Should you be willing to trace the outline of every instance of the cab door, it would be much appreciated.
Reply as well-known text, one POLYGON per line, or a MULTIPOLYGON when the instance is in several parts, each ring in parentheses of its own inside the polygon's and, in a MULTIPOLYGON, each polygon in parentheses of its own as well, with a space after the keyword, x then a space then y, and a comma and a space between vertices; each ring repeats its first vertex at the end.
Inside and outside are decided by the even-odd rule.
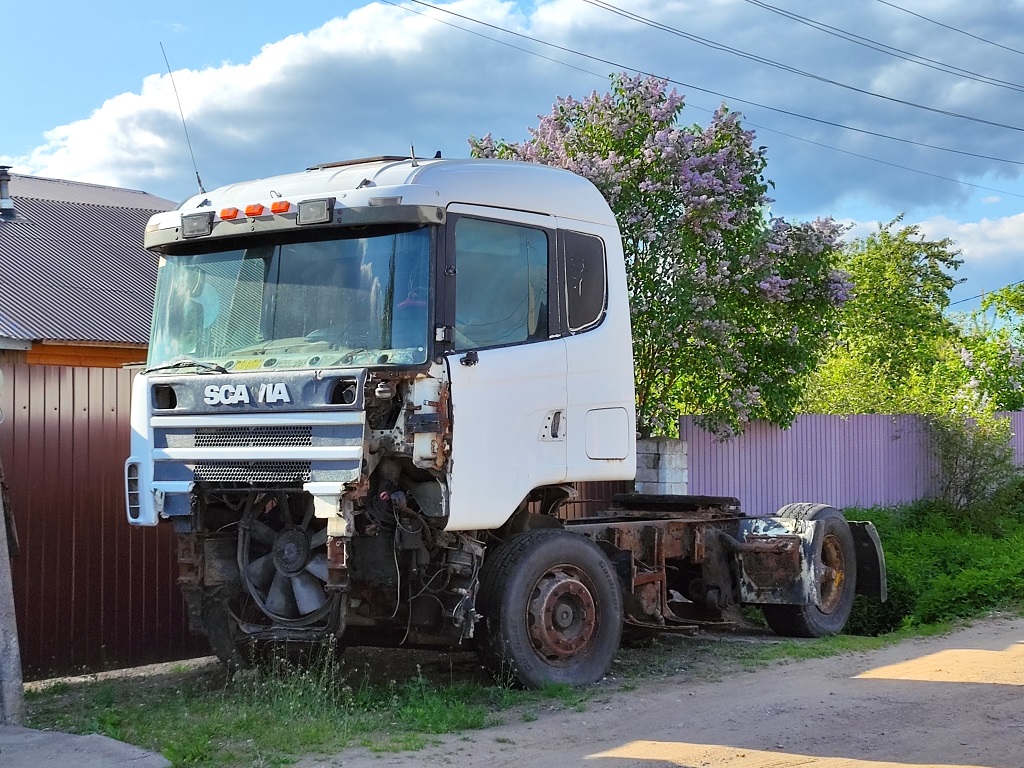
POLYGON ((554 220, 547 216, 453 203, 448 209, 444 332, 450 339, 444 355, 451 399, 451 453, 448 468, 449 498, 448 530, 490 529, 502 525, 534 488, 566 480, 567 395, 565 345, 556 331, 558 324, 554 220))

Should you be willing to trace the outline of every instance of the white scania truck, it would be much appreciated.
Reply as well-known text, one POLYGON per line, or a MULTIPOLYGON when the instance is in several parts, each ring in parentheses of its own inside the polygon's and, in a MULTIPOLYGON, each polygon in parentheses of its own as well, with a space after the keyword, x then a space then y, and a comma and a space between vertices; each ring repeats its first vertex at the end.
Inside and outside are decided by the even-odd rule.
POLYGON ((517 162, 384 157, 316 166, 304 172, 232 185, 188 199, 175 210, 154 215, 145 230, 145 246, 161 258, 147 368, 133 386, 131 455, 126 464, 127 516, 132 525, 173 525, 179 537, 179 572, 192 623, 227 665, 243 665, 263 641, 307 642, 334 636, 342 643, 475 648, 489 666, 527 686, 598 681, 608 670, 625 627, 668 631, 721 619, 723 609, 742 604, 761 604, 770 626, 782 634, 817 636, 842 630, 856 592, 885 597, 885 559, 871 523, 847 523, 839 511, 823 505, 793 504, 769 518, 744 516, 734 498, 626 494, 599 514, 571 520, 557 514, 576 482, 633 479, 636 465, 633 367, 624 257, 614 216, 593 184, 569 172, 517 162))

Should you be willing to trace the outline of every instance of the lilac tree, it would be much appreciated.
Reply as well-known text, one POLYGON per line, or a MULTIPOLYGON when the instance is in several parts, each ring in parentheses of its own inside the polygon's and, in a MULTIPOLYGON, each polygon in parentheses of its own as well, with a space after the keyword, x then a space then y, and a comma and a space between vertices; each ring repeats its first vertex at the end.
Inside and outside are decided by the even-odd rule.
POLYGON ((846 274, 835 268, 841 228, 829 219, 806 224, 768 218, 765 147, 754 147, 754 134, 741 127, 738 115, 721 107, 707 127, 679 127, 683 98, 659 78, 613 75, 610 92, 578 100, 560 97, 524 143, 495 142, 490 135, 469 139, 473 156, 506 158, 558 166, 586 177, 599 188, 616 214, 626 256, 634 338, 638 426, 642 434, 675 434, 679 413, 698 414, 706 427, 724 435, 741 431, 748 420, 760 417, 785 426, 792 420, 805 374, 814 367, 833 330, 837 312, 851 289, 846 274))

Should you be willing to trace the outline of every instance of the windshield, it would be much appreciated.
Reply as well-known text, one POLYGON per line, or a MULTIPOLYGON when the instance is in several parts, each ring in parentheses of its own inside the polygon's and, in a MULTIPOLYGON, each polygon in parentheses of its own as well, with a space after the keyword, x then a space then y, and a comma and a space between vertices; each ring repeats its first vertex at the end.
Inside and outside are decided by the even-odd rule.
POLYGON ((335 365, 408 364, 424 363, 427 357, 430 229, 420 229, 371 237, 255 246, 240 250, 163 257, 159 268, 148 367, 155 367, 187 359, 215 364, 231 369, 326 367, 335 365))

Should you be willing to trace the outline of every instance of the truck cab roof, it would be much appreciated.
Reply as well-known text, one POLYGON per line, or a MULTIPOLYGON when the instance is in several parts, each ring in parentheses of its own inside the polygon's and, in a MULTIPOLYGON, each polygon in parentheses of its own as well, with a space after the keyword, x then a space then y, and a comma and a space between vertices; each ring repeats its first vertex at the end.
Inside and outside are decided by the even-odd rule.
POLYGON ((614 216, 599 191, 586 179, 565 170, 525 162, 485 159, 419 159, 384 157, 319 165, 300 172, 237 183, 192 196, 179 205, 177 209, 152 217, 149 231, 179 225, 182 216, 210 210, 218 218, 221 211, 233 208, 241 211, 261 203, 268 212, 274 202, 287 201, 295 205, 304 200, 333 197, 337 209, 375 206, 399 199, 403 205, 434 206, 446 209, 450 203, 463 203, 530 212, 604 225, 615 226, 614 216))

